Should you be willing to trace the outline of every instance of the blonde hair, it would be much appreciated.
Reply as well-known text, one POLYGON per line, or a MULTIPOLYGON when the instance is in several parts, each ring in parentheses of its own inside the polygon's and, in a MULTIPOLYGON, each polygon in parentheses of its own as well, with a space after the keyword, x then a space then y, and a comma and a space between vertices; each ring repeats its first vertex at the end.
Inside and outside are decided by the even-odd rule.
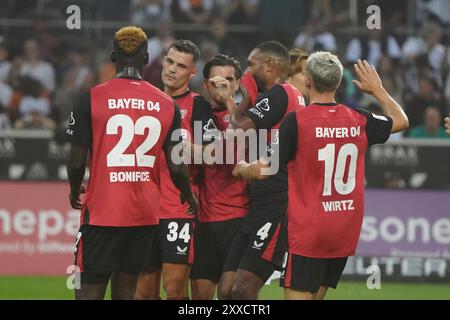
POLYGON ((322 93, 327 92, 332 92, 336 91, 339 87, 343 77, 343 67, 338 57, 330 52, 315 52, 308 58, 307 63, 307 72, 311 77, 314 83, 315 88, 318 92, 322 93))
POLYGON ((126 26, 117 31, 114 38, 119 48, 126 54, 130 54, 134 52, 145 42, 147 42, 147 36, 145 32, 141 28, 133 26, 126 26))
POLYGON ((303 60, 307 60, 309 56, 308 55, 307 53, 300 49, 296 48, 289 50, 290 62, 289 66, 288 77, 291 77, 296 74, 300 72, 304 71, 301 64, 303 60))

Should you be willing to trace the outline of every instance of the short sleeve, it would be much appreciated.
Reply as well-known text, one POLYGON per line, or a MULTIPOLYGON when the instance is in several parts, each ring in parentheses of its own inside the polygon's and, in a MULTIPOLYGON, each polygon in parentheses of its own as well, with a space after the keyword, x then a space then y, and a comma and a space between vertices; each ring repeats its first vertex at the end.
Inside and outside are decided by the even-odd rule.
POLYGON ((277 85, 265 93, 260 95, 255 105, 248 110, 246 114, 254 123, 258 129, 270 129, 282 120, 285 113, 287 109, 288 100, 288 96, 286 92, 282 86, 277 85))
POLYGON ((298 128, 297 119, 295 113, 291 111, 285 118, 282 123, 280 127, 279 135, 280 151, 280 167, 285 167, 289 161, 294 159, 297 151, 298 133, 298 128))
POLYGON ((90 92, 86 92, 80 96, 74 107, 73 111, 70 114, 68 125, 66 132, 67 141, 72 145, 88 149, 90 149, 92 142, 92 134, 91 111, 91 99, 90 92))
POLYGON ((181 128, 181 113, 179 108, 175 102, 174 103, 174 114, 171 128, 169 130, 164 143, 164 146, 170 146, 178 144, 181 141, 173 140, 172 141, 172 136, 173 132, 181 128))
POLYGON ((368 141, 369 146, 376 144, 381 144, 386 142, 390 136, 392 128, 393 122, 392 118, 387 116, 379 115, 374 114, 362 109, 357 109, 358 112, 366 117, 367 121, 366 128, 366 133, 368 141))

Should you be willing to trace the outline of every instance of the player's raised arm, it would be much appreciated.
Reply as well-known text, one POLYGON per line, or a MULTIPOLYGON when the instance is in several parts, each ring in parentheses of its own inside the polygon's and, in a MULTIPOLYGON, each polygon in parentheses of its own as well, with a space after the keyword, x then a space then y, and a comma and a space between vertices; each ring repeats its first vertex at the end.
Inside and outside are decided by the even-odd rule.
POLYGON ((355 69, 359 79, 352 82, 362 91, 367 94, 374 96, 379 103, 385 115, 391 117, 393 122, 391 133, 396 133, 404 130, 409 127, 409 121, 407 116, 402 108, 391 96, 384 88, 382 84, 382 81, 374 66, 370 65, 366 60, 363 61, 359 60, 355 65, 355 69))
POLYGON ((166 158, 168 168, 172 181, 176 188, 180 190, 181 194, 182 203, 187 201, 189 205, 189 213, 196 214, 198 209, 198 202, 195 196, 192 192, 191 187, 189 176, 189 172, 187 167, 184 163, 178 164, 174 164, 172 157, 172 150, 174 146, 179 142, 175 141, 171 141, 172 132, 176 130, 180 130, 181 126, 181 114, 178 107, 175 105, 175 111, 173 123, 171 128, 168 134, 165 142, 163 148, 166 158))

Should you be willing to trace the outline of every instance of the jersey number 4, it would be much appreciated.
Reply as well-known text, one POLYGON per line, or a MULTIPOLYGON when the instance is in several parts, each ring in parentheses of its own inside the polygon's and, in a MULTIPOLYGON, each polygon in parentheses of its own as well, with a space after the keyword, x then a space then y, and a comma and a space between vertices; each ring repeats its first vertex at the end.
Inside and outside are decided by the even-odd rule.
POLYGON ((145 154, 152 149, 157 143, 161 133, 161 123, 157 118, 150 116, 142 116, 134 123, 132 118, 126 115, 118 114, 113 116, 107 121, 106 132, 109 135, 117 135, 119 126, 122 128, 122 133, 117 145, 107 154, 107 166, 112 167, 135 166, 137 161, 137 166, 142 167, 154 167, 155 156, 147 155, 145 154), (147 128, 149 129, 146 138, 142 144, 135 150, 135 154, 125 154, 125 152, 133 141, 134 135, 144 135, 147 128))
POLYGON ((355 144, 350 143, 342 146, 338 152, 336 163, 335 162, 336 147, 335 144, 327 144, 324 148, 319 150, 318 157, 319 162, 324 160, 325 164, 323 196, 328 196, 332 195, 332 181, 334 181, 334 185, 336 192, 342 195, 347 195, 354 191, 356 183, 356 170, 358 154, 358 150, 355 144), (350 163, 349 165, 347 182, 344 182, 345 171, 348 157, 350 157, 350 163))

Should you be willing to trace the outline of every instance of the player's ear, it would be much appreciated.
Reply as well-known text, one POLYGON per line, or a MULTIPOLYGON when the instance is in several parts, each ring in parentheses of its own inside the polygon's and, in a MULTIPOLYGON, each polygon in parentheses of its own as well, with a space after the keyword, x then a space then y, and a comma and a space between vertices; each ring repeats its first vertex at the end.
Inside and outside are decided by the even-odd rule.
POLYGON ((272 72, 274 65, 274 61, 272 59, 268 58, 265 62, 264 64, 266 69, 266 72, 272 72))
POLYGON ((196 66, 192 71, 189 77, 189 81, 190 80, 196 76, 198 71, 198 69, 196 66))
POLYGON ((208 84, 209 80, 208 79, 204 79, 203 81, 203 85, 205 90, 208 91, 208 84))
POLYGON ((114 63, 116 63, 116 55, 114 51, 112 51, 110 55, 111 61, 114 63))
POLYGON ((311 77, 308 75, 306 75, 305 80, 305 84, 306 88, 311 89, 312 81, 311 77))
POLYGON ((240 79, 237 79, 235 83, 235 85, 233 89, 234 91, 232 92, 236 92, 239 88, 240 84, 240 79))

